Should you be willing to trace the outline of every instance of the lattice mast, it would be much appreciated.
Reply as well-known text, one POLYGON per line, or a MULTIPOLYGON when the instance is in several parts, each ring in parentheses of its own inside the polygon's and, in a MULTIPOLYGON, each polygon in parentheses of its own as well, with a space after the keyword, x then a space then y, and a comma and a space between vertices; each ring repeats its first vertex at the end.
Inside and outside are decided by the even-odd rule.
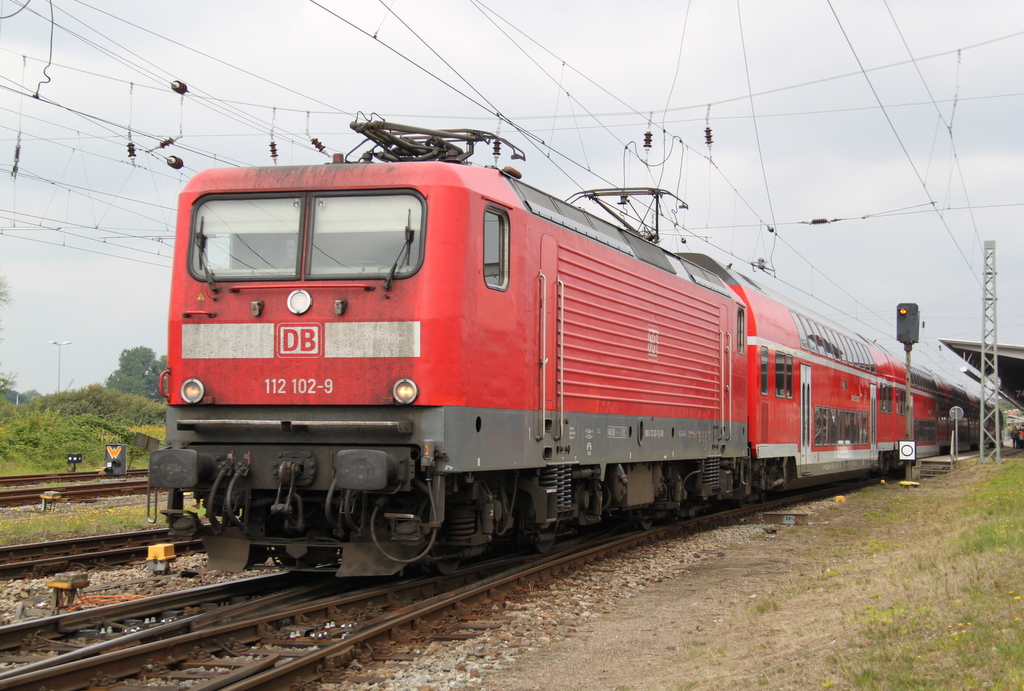
POLYGON ((985 257, 984 274, 980 377, 981 383, 980 430, 981 438, 979 457, 979 463, 985 463, 988 444, 993 444, 995 461, 1001 464, 1001 425, 999 409, 998 348, 997 331, 997 309, 995 251, 995 241, 985 241, 984 246, 985 257))

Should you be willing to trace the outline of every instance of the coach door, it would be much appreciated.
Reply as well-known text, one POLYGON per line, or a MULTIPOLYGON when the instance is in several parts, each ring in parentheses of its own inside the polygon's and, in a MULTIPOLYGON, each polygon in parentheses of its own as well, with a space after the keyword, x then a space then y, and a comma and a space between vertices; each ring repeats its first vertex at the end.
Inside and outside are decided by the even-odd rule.
POLYGON ((873 384, 870 387, 870 402, 869 425, 869 440, 872 459, 877 459, 877 415, 878 411, 877 392, 877 385, 873 384))
POLYGON ((800 369, 800 444, 798 465, 800 466, 798 472, 811 463, 811 452, 813 436, 813 407, 811 393, 811 366, 807 364, 801 364, 800 369))

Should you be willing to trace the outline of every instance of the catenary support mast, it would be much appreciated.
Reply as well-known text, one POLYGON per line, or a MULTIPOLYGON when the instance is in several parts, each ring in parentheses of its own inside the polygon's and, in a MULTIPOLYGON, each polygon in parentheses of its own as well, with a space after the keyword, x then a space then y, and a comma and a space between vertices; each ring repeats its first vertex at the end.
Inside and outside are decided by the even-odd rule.
POLYGON ((995 241, 984 241, 985 259, 983 289, 983 303, 980 378, 981 382, 980 431, 981 439, 979 454, 979 463, 985 463, 989 444, 994 448, 993 455, 997 463, 1002 463, 1000 441, 1001 435, 999 405, 998 350, 997 329, 995 247, 995 241))

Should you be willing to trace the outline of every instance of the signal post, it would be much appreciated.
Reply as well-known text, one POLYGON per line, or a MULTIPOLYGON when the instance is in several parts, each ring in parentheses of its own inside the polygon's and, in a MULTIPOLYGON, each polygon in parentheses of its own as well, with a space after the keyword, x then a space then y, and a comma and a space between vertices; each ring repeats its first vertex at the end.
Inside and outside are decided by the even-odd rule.
MULTIPOLYGON (((896 325, 896 339, 904 345, 906 357, 905 399, 906 440, 910 441, 914 440, 913 418, 913 400, 911 392, 911 354, 913 344, 919 342, 919 309, 917 303, 901 303, 897 306, 896 325)), ((906 465, 906 480, 912 480, 913 461, 906 465)))

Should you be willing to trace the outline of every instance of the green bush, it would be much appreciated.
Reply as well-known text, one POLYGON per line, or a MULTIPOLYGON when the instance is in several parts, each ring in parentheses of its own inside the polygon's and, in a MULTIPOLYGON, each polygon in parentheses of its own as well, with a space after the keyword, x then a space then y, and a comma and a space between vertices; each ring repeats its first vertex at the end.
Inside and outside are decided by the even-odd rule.
POLYGON ((53 411, 26 411, 4 421, 0 427, 0 473, 7 474, 58 472, 67 470, 66 458, 69 453, 83 453, 83 462, 78 469, 83 471, 98 470, 104 466, 106 444, 133 443, 136 433, 122 424, 103 419, 95 415, 65 416, 53 411))
POLYGON ((124 393, 106 388, 98 384, 93 384, 85 388, 41 396, 25 406, 43 412, 50 411, 70 416, 91 414, 107 420, 119 422, 128 425, 164 425, 166 405, 140 396, 124 393))
POLYGON ((149 453, 133 446, 137 431, 156 437, 163 437, 165 406, 141 397, 110 390, 96 384, 82 389, 40 397, 31 403, 16 406, 0 401, 0 474, 22 474, 67 471, 67 454, 83 453, 83 462, 77 469, 81 471, 95 471, 104 468, 106 444, 128 444, 129 467, 146 467, 149 453))

